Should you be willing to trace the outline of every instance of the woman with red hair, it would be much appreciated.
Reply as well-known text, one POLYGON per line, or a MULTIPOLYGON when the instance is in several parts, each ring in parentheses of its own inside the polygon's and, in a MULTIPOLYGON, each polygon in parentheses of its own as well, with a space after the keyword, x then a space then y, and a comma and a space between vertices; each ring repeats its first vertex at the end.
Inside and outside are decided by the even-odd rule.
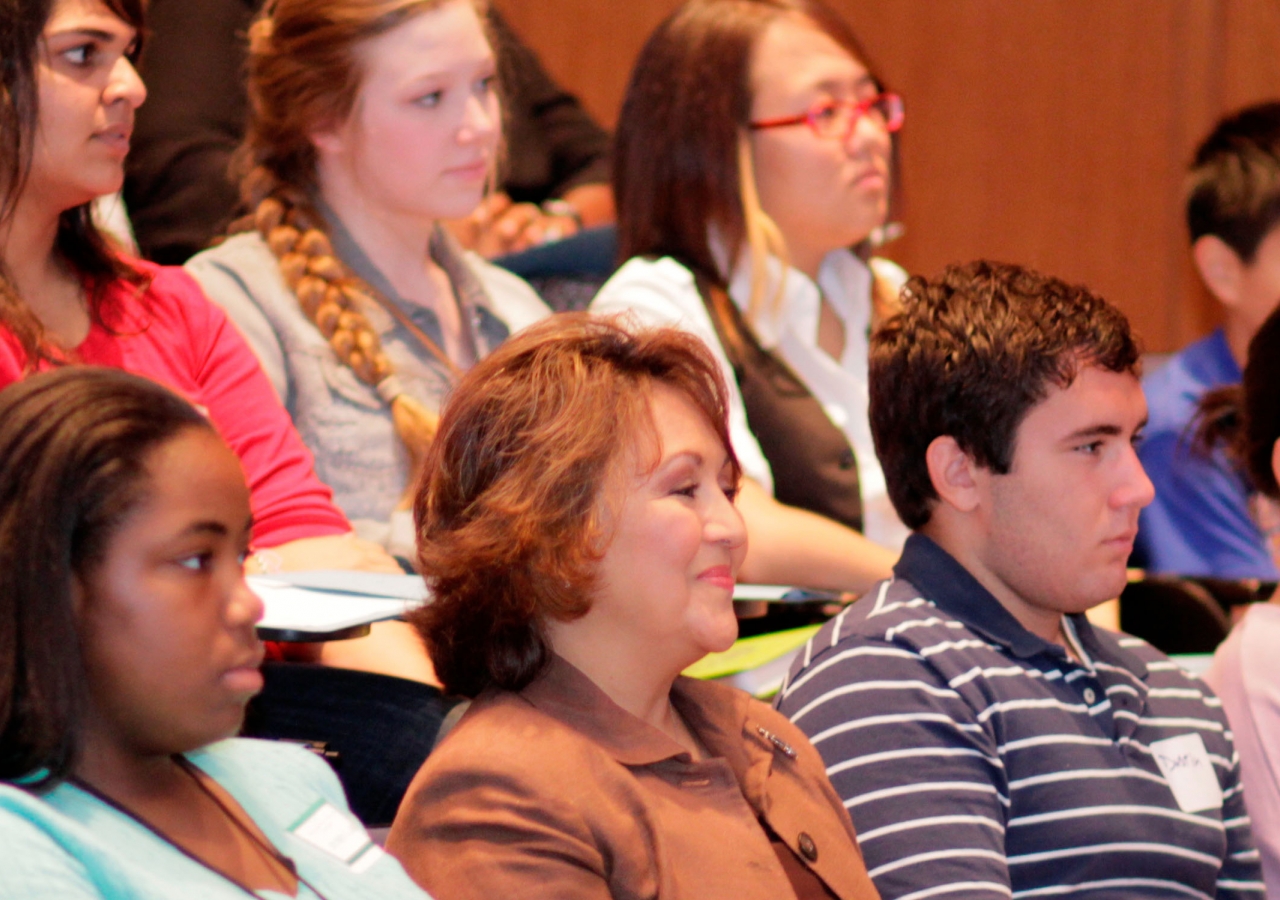
POLYGON ((741 472, 728 440, 725 387, 718 367, 700 340, 671 328, 631 333, 614 322, 578 314, 561 316, 519 334, 470 372, 449 400, 415 504, 420 565, 435 598, 415 619, 448 692, 475 698, 465 716, 426 761, 399 810, 387 845, 417 881, 441 898, 547 897, 875 898, 849 818, 830 785, 818 753, 788 720, 741 691, 680 676, 683 670, 709 652, 725 650, 737 636, 732 589, 746 551, 746 532, 734 502, 741 472))
POLYGON ((243 198, 251 212, 223 243, 190 259, 186 267, 244 332, 342 508, 362 535, 401 555, 412 556, 413 534, 407 511, 407 495, 435 428, 440 401, 459 377, 513 332, 550 312, 525 281, 461 249, 441 223, 475 210, 492 179, 501 147, 501 118, 496 61, 483 22, 484 5, 470 0, 279 0, 267 5, 250 30, 248 83, 251 111, 244 146, 243 198))

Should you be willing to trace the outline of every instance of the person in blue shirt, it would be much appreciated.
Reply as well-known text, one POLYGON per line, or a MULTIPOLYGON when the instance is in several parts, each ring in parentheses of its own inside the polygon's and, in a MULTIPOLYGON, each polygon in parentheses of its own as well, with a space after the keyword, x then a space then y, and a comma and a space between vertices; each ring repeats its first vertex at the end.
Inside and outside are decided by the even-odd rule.
POLYGON ((379 849, 349 810, 335 775, 321 759, 290 745, 236 739, 248 700, 262 688, 263 647, 254 630, 264 608, 245 583, 243 569, 252 523, 247 486, 238 460, 200 411, 156 382, 115 369, 73 365, 31 377, 0 392, 0 841, 6 852, 0 871, 0 898, 129 898, 135 900, 258 897, 424 899, 397 862, 379 849))
POLYGON ((1280 101, 1245 108, 1220 122, 1199 147, 1192 166, 1186 211, 1195 265, 1206 287, 1222 306, 1223 325, 1205 338, 1186 347, 1142 381, 1151 416, 1139 456, 1156 488, 1155 501, 1142 512, 1134 562, 1156 573, 1275 580, 1280 576, 1250 509, 1250 487, 1220 449, 1208 454, 1196 450, 1191 435, 1199 399, 1211 388, 1239 383, 1250 339, 1280 302, 1280 101))

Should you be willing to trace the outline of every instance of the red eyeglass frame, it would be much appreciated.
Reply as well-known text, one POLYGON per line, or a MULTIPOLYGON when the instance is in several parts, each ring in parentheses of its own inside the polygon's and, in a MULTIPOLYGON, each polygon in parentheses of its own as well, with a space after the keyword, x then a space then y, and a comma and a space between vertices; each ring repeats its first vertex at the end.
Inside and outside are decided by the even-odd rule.
POLYGON ((813 119, 819 110, 835 107, 848 107, 856 113, 850 123, 850 134, 860 119, 868 113, 871 108, 882 102, 896 103, 898 110, 897 116, 886 117, 886 130, 892 134, 900 130, 905 120, 905 106, 900 95, 890 92, 883 92, 860 101, 827 100, 816 103, 803 113, 799 115, 749 122, 747 126, 753 130, 761 130, 803 124, 807 124, 818 136, 818 127, 813 119))

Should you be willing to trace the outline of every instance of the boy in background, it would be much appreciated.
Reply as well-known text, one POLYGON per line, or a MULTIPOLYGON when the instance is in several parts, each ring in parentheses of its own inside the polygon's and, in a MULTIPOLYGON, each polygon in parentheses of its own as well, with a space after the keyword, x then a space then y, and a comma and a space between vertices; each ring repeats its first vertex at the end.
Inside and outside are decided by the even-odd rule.
POLYGON ((1224 323, 1209 336, 1186 347, 1142 381, 1151 416, 1139 454, 1156 491, 1155 501, 1142 512, 1134 562, 1155 572, 1275 581, 1279 576, 1264 537, 1250 512, 1250 490, 1244 477, 1221 450, 1207 454, 1193 447, 1190 427, 1200 397, 1211 388, 1239 382, 1250 339, 1280 302, 1280 101, 1248 107, 1219 122, 1197 150, 1190 174, 1186 213, 1195 265, 1206 286, 1222 306, 1224 323))

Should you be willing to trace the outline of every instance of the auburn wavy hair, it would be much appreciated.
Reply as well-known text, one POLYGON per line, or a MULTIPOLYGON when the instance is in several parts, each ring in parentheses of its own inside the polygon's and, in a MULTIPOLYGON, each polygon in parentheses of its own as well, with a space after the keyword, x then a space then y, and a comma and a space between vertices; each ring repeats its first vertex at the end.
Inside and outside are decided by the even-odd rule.
POLYGON ((741 474, 728 434, 725 382, 715 361, 700 339, 675 329, 631 330, 619 321, 579 313, 557 315, 514 336, 466 374, 447 404, 414 501, 419 566, 435 598, 411 618, 426 644, 443 685, 451 693, 473 697, 488 686, 518 691, 536 677, 551 658, 542 623, 577 618, 589 611, 597 564, 609 543, 606 484, 620 467, 645 458, 636 449, 655 433, 648 400, 654 383, 668 386, 687 398, 706 420, 728 452, 735 482, 741 474))

